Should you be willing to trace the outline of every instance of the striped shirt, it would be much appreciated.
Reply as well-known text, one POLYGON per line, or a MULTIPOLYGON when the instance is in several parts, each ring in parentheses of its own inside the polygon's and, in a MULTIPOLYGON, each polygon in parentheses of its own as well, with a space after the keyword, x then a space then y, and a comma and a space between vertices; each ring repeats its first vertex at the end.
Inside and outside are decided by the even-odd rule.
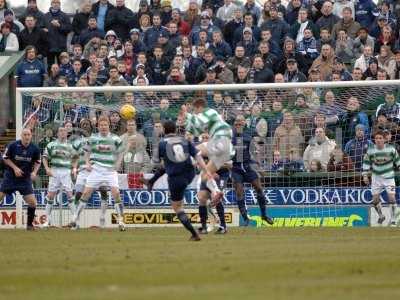
POLYGON ((72 167, 72 161, 75 155, 76 155, 71 143, 67 142, 61 142, 57 138, 57 140, 50 142, 45 148, 43 156, 48 159, 49 163, 52 168, 56 168, 71 169, 72 167))
POLYGON ((122 145, 122 141, 119 136, 114 134, 110 133, 106 136, 103 136, 99 133, 90 135, 88 140, 87 149, 90 153, 90 161, 95 165, 108 168, 114 168, 116 162, 119 154, 123 149, 122 145))
POLYGON ((368 148, 367 152, 364 157, 363 164, 363 175, 367 175, 370 170, 373 176, 381 176, 386 179, 394 178, 395 174, 395 168, 400 166, 400 158, 398 153, 396 149, 391 145, 386 144, 383 149, 379 149, 374 145, 368 148))
POLYGON ((82 137, 75 140, 74 141, 72 145, 75 151, 79 157, 78 162, 78 170, 80 171, 84 169, 85 167, 86 162, 85 161, 85 153, 84 149, 87 144, 88 139, 86 137, 82 137))
POLYGON ((218 112, 213 109, 205 108, 203 112, 195 115, 193 114, 187 113, 185 122, 186 130, 193 134, 197 136, 205 132, 208 132, 211 138, 220 137, 226 137, 232 140, 232 130, 230 126, 224 121, 218 112))

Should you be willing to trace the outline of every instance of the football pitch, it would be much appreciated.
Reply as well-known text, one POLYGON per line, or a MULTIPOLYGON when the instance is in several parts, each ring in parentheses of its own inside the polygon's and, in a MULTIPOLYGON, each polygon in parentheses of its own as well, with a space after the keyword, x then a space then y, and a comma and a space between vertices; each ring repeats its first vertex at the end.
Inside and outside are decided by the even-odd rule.
POLYGON ((189 235, 181 228, 165 229, 131 229, 126 232, 93 230, 69 231, 55 229, 46 231, 28 232, 16 230, 0 231, 0 299, 42 299, 142 299, 290 299, 400 299, 400 230, 396 228, 332 229, 326 228, 272 229, 241 228, 231 229, 226 236, 206 235, 201 242, 188 242, 189 235))

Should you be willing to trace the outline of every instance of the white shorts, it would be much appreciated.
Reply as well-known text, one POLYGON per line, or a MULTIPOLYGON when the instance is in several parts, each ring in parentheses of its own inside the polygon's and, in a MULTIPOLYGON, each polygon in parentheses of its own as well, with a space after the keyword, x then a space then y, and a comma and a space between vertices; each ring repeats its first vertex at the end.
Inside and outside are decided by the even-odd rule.
POLYGON ((213 162, 217 169, 219 169, 226 163, 230 161, 234 153, 233 148, 233 146, 231 141, 232 140, 227 137, 217 137, 219 138, 214 138, 210 139, 207 143, 207 147, 208 155, 209 160, 213 162))
POLYGON ((72 192, 72 185, 73 187, 71 176, 71 170, 67 169, 57 168, 52 168, 51 170, 53 174, 53 176, 49 177, 48 191, 51 192, 55 192, 63 190, 63 191, 68 192, 72 192))
POLYGON ((75 191, 78 192, 83 192, 85 186, 87 181, 87 179, 90 173, 88 170, 84 169, 80 170, 77 176, 76 182, 75 185, 75 191))
POLYGON ((388 179, 383 178, 382 176, 372 175, 371 186, 371 191, 373 195, 378 195, 385 191, 385 189, 388 194, 395 194, 395 182, 394 178, 388 179))
POLYGON ((87 178, 86 184, 85 186, 90 188, 94 188, 97 189, 105 186, 110 188, 114 187, 119 188, 118 178, 118 174, 115 170, 95 165, 93 165, 93 169, 92 170, 87 178))

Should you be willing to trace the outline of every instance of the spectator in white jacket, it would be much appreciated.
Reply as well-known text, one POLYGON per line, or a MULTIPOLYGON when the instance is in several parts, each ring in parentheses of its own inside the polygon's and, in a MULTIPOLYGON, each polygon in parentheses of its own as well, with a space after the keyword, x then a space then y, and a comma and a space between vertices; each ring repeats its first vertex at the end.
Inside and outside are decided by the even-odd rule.
POLYGON ((17 36, 13 33, 11 31, 11 26, 7 23, 3 23, 0 28, 1 28, 0 41, 0 52, 9 51, 18 51, 19 49, 19 44, 17 36))
POLYGON ((326 171, 328 163, 330 159, 330 155, 336 146, 336 142, 326 137, 325 130, 324 128, 318 127, 315 131, 315 136, 311 139, 309 144, 305 150, 303 157, 304 165, 307 171, 310 171, 311 167, 311 161, 316 160, 320 161, 323 170, 326 171))
POLYGON ((216 17, 220 19, 225 23, 229 22, 230 21, 234 18, 234 14, 235 10, 237 7, 233 2, 232 4, 232 0, 224 0, 224 5, 217 10, 216 17))
POLYGON ((365 46, 364 49, 363 54, 355 61, 354 68, 358 68, 362 70, 363 74, 366 71, 369 66, 369 61, 373 55, 373 51, 372 47, 368 46, 365 46))

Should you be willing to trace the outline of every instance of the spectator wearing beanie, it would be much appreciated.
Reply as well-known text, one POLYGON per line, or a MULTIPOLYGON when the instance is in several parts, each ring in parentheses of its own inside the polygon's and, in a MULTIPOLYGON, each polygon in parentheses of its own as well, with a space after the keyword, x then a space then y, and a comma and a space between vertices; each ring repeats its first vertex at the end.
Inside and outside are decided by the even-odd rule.
POLYGON ((18 36, 20 32, 24 29, 24 25, 20 22, 14 18, 14 12, 10 9, 8 9, 4 11, 4 20, 0 23, 0 27, 3 23, 8 23, 10 26, 12 34, 13 33, 18 36))
POLYGON ((25 24, 25 19, 29 14, 29 16, 33 16, 36 18, 37 22, 37 26, 40 28, 45 28, 44 16, 43 12, 40 11, 37 6, 37 1, 35 0, 28 0, 28 4, 26 9, 19 19, 19 21, 23 24, 25 24))

